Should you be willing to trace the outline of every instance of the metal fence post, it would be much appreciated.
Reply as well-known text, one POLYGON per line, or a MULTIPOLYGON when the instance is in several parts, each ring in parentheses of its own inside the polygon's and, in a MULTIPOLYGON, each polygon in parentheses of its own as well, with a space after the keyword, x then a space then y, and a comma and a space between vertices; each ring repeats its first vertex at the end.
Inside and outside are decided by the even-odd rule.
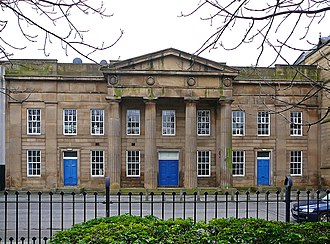
POLYGON ((109 212, 110 208, 110 177, 106 177, 105 183, 106 191, 106 217, 109 217, 110 215, 110 210, 109 212))
POLYGON ((284 183, 286 190, 285 195, 286 211, 286 222, 290 222, 290 210, 291 194, 291 189, 293 182, 291 177, 290 176, 286 176, 286 178, 284 182, 284 183))

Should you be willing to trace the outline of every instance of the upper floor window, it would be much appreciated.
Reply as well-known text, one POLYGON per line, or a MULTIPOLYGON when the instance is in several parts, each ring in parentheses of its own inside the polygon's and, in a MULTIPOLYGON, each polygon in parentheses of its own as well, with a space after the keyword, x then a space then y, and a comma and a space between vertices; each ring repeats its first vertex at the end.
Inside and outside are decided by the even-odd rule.
POLYGON ((302 175, 302 151, 291 151, 290 154, 290 175, 302 175))
POLYGON ((131 109, 127 110, 127 135, 140 135, 140 110, 134 109, 131 109))
POLYGON ((104 110, 98 109, 92 109, 90 112, 90 118, 91 134, 94 135, 103 135, 104 133, 104 110))
POLYGON ((76 135, 77 133, 77 113, 76 109, 64 109, 63 114, 63 134, 66 135, 76 135))
POLYGON ((290 115, 290 135, 295 136, 301 136, 302 134, 302 112, 291 112, 290 115))
POLYGON ((198 110, 197 113, 197 134, 200 136, 206 135, 206 136, 210 135, 210 111, 208 110, 198 110))
POLYGON ((96 150, 95 151, 91 151, 91 175, 94 176, 104 176, 104 151, 96 150))
POLYGON ((41 113, 40 109, 28 109, 27 112, 27 134, 41 135, 41 113))
POLYGON ((232 114, 232 135, 235 136, 243 136, 245 133, 245 112, 243 111, 233 111, 232 114))
POLYGON ((245 174, 245 151, 233 151, 232 154, 232 175, 235 176, 244 176, 245 174))
POLYGON ((133 177, 140 176, 140 151, 127 151, 126 154, 126 173, 128 177, 133 177))
POLYGON ((269 112, 265 111, 259 111, 258 114, 258 121, 257 119, 258 125, 258 136, 269 136, 270 134, 270 116, 269 112))
POLYGON ((198 177, 209 176, 211 175, 211 152, 209 151, 197 151, 197 175, 198 177))
POLYGON ((175 135, 176 131, 175 132, 176 126, 176 121, 175 110, 163 110, 162 113, 162 135, 175 135))
POLYGON ((39 150, 28 150, 27 153, 27 176, 41 176, 41 151, 39 150))

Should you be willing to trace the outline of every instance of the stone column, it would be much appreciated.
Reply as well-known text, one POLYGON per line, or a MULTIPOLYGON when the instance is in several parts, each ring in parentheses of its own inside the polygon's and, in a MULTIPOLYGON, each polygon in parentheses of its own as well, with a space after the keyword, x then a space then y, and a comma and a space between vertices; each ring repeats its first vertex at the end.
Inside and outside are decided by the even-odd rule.
POLYGON ((6 128, 9 129, 9 134, 7 138, 9 139, 9 150, 7 160, 8 158, 8 167, 9 169, 6 174, 10 176, 9 182, 6 185, 12 188, 20 188, 22 185, 22 164, 26 169, 26 156, 22 163, 22 107, 20 102, 12 102, 8 105, 10 106, 9 111, 9 126, 6 128))
POLYGON ((41 126, 45 128, 46 143, 45 152, 46 150, 45 157, 45 163, 46 167, 45 168, 46 186, 54 190, 57 186, 59 178, 59 173, 61 169, 57 163, 57 102, 45 102, 46 107, 45 114, 45 125, 41 126))
POLYGON ((145 105, 145 155, 144 178, 144 187, 147 189, 157 189, 157 158, 156 135, 156 100, 146 100, 145 105))
POLYGON ((106 175, 110 177, 110 185, 111 189, 119 189, 121 180, 121 135, 120 112, 120 100, 113 99, 109 99, 109 116, 108 131, 109 131, 108 158, 107 173, 106 175))
POLYGON ((184 153, 185 157, 184 175, 184 187, 188 189, 197 188, 197 124, 196 104, 197 100, 190 99, 186 99, 186 106, 185 129, 185 149, 184 153))
POLYGON ((232 99, 228 99, 224 100, 221 100, 219 105, 220 109, 217 111, 221 113, 217 115, 217 147, 218 151, 217 160, 217 182, 219 186, 223 187, 232 186, 232 128, 232 111, 231 107, 232 99), (219 123, 220 121, 220 127, 219 123))

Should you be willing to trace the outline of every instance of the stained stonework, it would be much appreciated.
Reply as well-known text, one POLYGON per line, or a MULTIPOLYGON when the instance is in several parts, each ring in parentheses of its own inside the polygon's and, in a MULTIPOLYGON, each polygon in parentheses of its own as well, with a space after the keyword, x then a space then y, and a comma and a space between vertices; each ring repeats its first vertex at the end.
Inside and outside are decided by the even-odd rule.
MULTIPOLYGON (((258 159, 267 154, 269 161, 269 186, 282 187, 285 176, 290 174, 290 151, 301 151, 303 155, 302 174, 293 177, 296 185, 304 187, 318 185, 320 179, 327 179, 327 170, 320 171, 320 124, 310 128, 304 127, 301 136, 290 136, 290 111, 302 111, 303 121, 317 121, 319 117, 318 107, 320 103, 319 97, 315 95, 302 105, 288 109, 284 102, 294 104, 301 100, 310 89, 309 80, 303 75, 295 75, 290 67, 281 65, 271 68, 231 67, 174 49, 167 49, 161 51, 122 61, 112 63, 101 68, 95 64, 60 64, 53 60, 20 60, 13 66, 8 65, 5 77, 7 88, 15 88, 18 93, 12 93, 6 102, 6 187, 12 189, 59 189, 71 187, 97 189, 104 187, 105 177, 110 176, 111 189, 142 187, 149 189, 157 188, 165 182, 165 187, 195 188, 202 187, 245 187, 258 185, 258 159), (27 153, 30 149, 40 151, 40 175, 32 176, 28 174, 27 153), (27 134, 28 122, 28 109, 40 109, 40 134, 27 134), (258 112, 266 110, 270 113, 270 134, 265 136, 257 136, 258 112), (232 111, 244 111, 244 135, 232 136, 232 111), (76 111, 76 134, 64 134, 64 111, 68 109, 76 111), (91 111, 96 109, 103 111, 103 133, 92 134, 91 111), (232 175, 233 170, 232 159, 233 151, 244 151, 244 167, 241 175, 232 175), (66 167, 72 167, 75 174, 69 176, 77 178, 73 185, 66 183, 66 167), (128 125, 134 129, 138 128, 138 133, 128 133, 128 125), (173 116, 164 119, 164 111, 171 111, 173 116), (92 158, 92 152, 101 152, 102 156, 92 158), (128 111, 139 111, 132 117, 128 117, 128 111), (198 158, 198 152, 203 152, 207 156, 198 158), (173 130, 168 135, 165 126, 173 130), (293 76, 296 84, 291 85, 293 76), (168 182, 166 176, 172 179, 168 182)), ((302 73, 313 79, 318 79, 318 72, 315 66, 298 67, 302 73)))

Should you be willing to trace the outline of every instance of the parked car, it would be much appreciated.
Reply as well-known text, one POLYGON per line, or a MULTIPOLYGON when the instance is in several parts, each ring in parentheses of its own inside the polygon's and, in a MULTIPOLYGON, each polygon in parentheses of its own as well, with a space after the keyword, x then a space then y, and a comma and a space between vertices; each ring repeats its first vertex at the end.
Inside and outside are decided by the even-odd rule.
POLYGON ((292 216, 295 219, 299 221, 321 221, 325 222, 329 221, 330 223, 330 193, 321 196, 319 200, 300 201, 294 204, 291 210, 292 216))

